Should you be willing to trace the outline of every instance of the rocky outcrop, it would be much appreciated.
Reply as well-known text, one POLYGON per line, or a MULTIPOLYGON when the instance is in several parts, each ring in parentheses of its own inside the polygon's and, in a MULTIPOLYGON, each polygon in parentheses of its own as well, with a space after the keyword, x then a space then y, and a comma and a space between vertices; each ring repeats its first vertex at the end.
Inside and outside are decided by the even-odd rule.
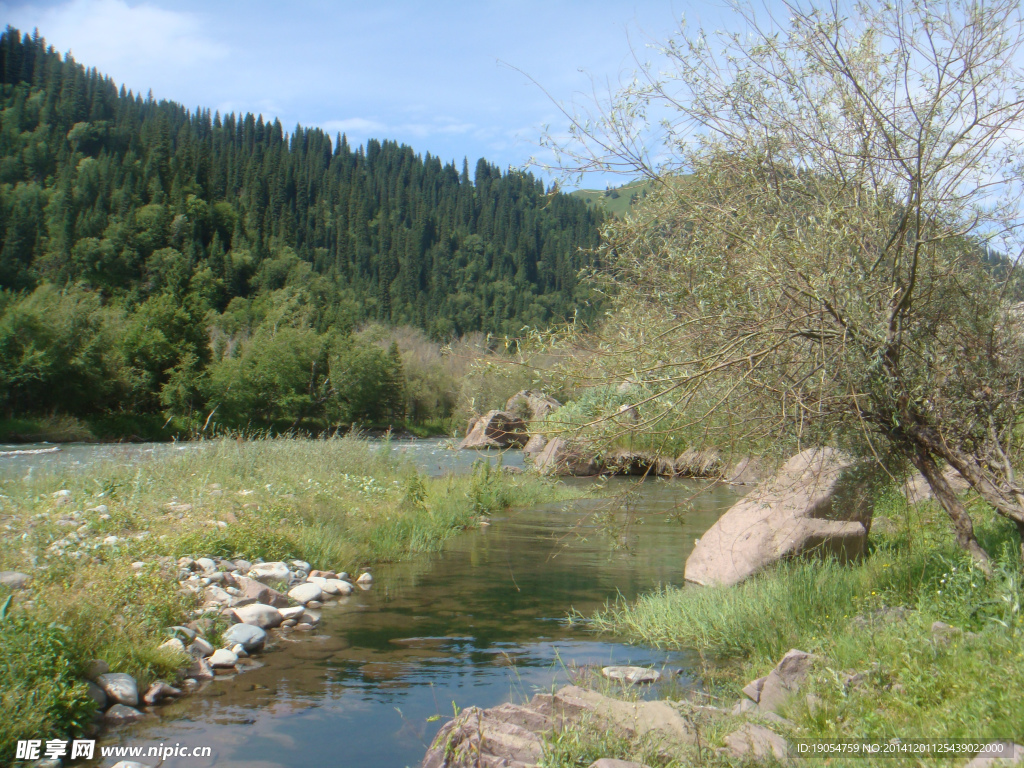
POLYGON ((547 474, 583 476, 589 476, 599 474, 602 467, 593 454, 579 448, 569 441, 563 438, 556 437, 550 440, 544 448, 534 459, 534 467, 542 473, 547 474))
POLYGON ((773 479, 760 485, 723 515, 699 540, 685 565, 685 579, 701 585, 728 585, 740 582, 775 562, 804 553, 834 554, 842 558, 852 558, 862 554, 870 527, 872 511, 870 504, 873 475, 869 468, 834 449, 807 449, 790 459, 773 479))
POLYGON ((517 416, 503 411, 493 410, 473 422, 470 430, 465 439, 460 443, 459 447, 465 449, 502 448, 513 447, 522 447, 529 439, 525 422, 517 416))
POLYGON ((696 738, 693 724, 666 701, 620 701, 577 686, 567 686, 552 694, 538 694, 525 706, 507 704, 484 710, 474 707, 466 708, 437 734, 420 768, 530 768, 542 760, 544 736, 559 731, 567 721, 587 717, 599 727, 632 738, 648 738, 669 752, 683 744, 693 744, 696 738))
POLYGON ((539 421, 562 406, 561 402, 539 390, 522 390, 511 397, 506 403, 505 412, 519 417, 527 421, 539 421))
POLYGON ((799 692, 816 660, 815 655, 796 649, 790 649, 768 675, 751 682, 743 689, 743 693, 756 704, 759 711, 776 713, 793 696, 799 692))
POLYGON ((540 434, 533 434, 523 448, 523 452, 527 457, 532 458, 536 457, 542 452, 549 442, 547 436, 540 434))

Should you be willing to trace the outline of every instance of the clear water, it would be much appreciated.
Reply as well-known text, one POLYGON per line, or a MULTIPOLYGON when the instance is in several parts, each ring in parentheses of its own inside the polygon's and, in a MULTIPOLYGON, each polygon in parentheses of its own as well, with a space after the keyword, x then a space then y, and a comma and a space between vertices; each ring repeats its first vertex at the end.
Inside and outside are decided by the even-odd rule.
MULTIPOLYGON (((637 488, 622 480, 601 484, 596 498, 519 510, 457 538, 440 554, 374 570, 374 588, 325 607, 319 631, 276 640, 271 650, 256 657, 262 666, 229 678, 219 678, 197 693, 157 710, 151 719, 105 732, 100 744, 151 747, 161 745, 212 746, 213 758, 167 758, 160 765, 167 768, 327 766, 398 768, 418 765, 434 735, 456 707, 492 706, 505 701, 519 701, 567 682, 580 668, 628 663, 681 672, 668 685, 694 685, 686 671, 693 667, 687 654, 633 646, 589 632, 585 623, 565 621, 573 609, 585 617, 611 600, 631 598, 664 585, 681 585, 684 562, 695 540, 736 499, 736 490, 721 486, 707 488, 695 482, 652 480, 637 488)), ((431 474, 466 470, 481 454, 446 449, 444 441, 395 442, 391 448, 431 474)), ((521 453, 510 451, 500 458, 505 465, 521 465, 521 453)), ((91 454, 66 451, 87 465, 91 454)), ((131 446, 136 450, 164 450, 168 447, 131 446)), ((158 759, 142 757, 140 761, 154 767, 158 759)), ((109 758, 94 765, 111 766, 117 761, 109 758)), ((57 454, 33 457, 53 460, 57 454)))

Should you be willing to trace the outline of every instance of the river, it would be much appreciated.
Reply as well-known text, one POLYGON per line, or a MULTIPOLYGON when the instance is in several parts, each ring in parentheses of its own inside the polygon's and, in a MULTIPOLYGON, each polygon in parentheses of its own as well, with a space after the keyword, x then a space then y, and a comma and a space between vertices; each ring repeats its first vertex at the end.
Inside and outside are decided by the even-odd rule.
MULTIPOLYGON (((674 672, 663 685, 689 686, 698 684, 686 672, 694 666, 687 654, 633 646, 588 631, 585 622, 565 620, 573 609, 585 617, 608 602, 682 582, 683 564, 694 542, 737 497, 737 491, 723 485, 707 489, 697 482, 650 480, 637 487, 622 479, 603 482, 594 498, 517 510, 456 538, 442 553, 375 569, 373 589, 325 606, 318 632, 277 640, 273 649, 256 657, 262 666, 232 677, 219 677, 197 693, 159 709, 159 717, 104 732, 100 745, 213 747, 213 758, 171 757, 158 764, 164 768, 332 766, 359 768, 399 768, 418 765, 434 735, 455 708, 519 701, 567 682, 581 668, 614 664, 638 664, 674 672)), ((394 441, 392 450, 431 474, 466 470, 481 454, 446 449, 442 441, 394 441)), ((71 447, 59 453, 33 456, 34 461, 85 465, 98 456, 128 461, 160 451, 203 449, 187 445, 71 447)), ((521 452, 507 452, 502 463, 522 466, 521 452)), ((93 764, 106 768, 117 761, 109 758, 93 764)), ((139 758, 146 765, 157 766, 156 758, 139 758)))

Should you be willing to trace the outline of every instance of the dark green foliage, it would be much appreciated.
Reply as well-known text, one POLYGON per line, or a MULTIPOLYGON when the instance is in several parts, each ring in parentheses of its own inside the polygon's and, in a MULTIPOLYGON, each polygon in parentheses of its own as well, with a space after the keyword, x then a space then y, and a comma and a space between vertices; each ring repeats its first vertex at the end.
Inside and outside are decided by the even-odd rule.
POLYGON ((175 103, 137 96, 10 26, 0 37, 0 412, 9 416, 61 412, 84 417, 116 411, 184 417, 200 424, 214 408, 221 423, 301 425, 305 420, 387 422, 405 420, 408 396, 399 354, 349 338, 355 326, 370 321, 418 326, 439 341, 476 331, 505 334, 569 317, 587 296, 576 275, 592 258, 602 214, 565 195, 546 191, 536 178, 478 161, 472 181, 468 170, 387 140, 352 149, 345 138, 298 126, 291 135, 260 117, 190 112, 175 103))
POLYGON ((297 127, 290 136, 261 117, 192 113, 174 103, 118 92, 113 82, 46 47, 45 43, 9 28, 0 38, 3 119, 0 134, 0 287, 29 289, 45 279, 62 285, 82 281, 107 296, 122 294, 135 299, 164 291, 180 296, 204 269, 206 297, 219 310, 234 296, 283 287, 290 265, 274 254, 286 250, 326 278, 330 294, 351 296, 360 304, 360 318, 412 324, 446 335, 476 331, 503 333, 570 315, 581 295, 575 276, 586 260, 580 249, 595 247, 600 216, 579 201, 546 191, 536 178, 478 161, 473 183, 453 165, 393 142, 372 140, 355 150, 340 136, 335 144, 322 130, 297 127))

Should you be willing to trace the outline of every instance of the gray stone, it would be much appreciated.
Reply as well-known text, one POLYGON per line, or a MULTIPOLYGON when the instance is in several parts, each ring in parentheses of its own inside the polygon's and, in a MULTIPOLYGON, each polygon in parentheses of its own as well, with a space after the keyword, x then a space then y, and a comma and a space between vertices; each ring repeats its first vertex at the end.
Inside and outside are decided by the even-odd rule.
POLYGON ((807 449, 790 459, 773 479, 760 485, 723 515, 701 538, 687 559, 684 573, 686 580, 703 585, 730 585, 740 582, 778 561, 802 554, 833 555, 842 559, 856 558, 862 554, 871 523, 873 474, 865 463, 858 463, 835 449, 807 449))
POLYGON ((198 681, 209 680, 213 679, 214 675, 212 668, 204 658, 196 658, 191 667, 187 670, 186 674, 190 678, 198 681))
POLYGON ((7 587, 13 589, 24 589, 30 580, 31 576, 22 572, 12 571, 0 571, 0 586, 7 587))
POLYGON ((361 585, 371 583, 373 582, 373 576, 368 572, 364 572, 356 579, 356 583, 361 585))
POLYGON ((335 595, 346 596, 351 594, 354 590, 353 585, 347 581, 336 578, 327 578, 325 584, 322 588, 324 592, 335 595))
POLYGON ((211 667, 215 669, 234 667, 238 660, 237 654, 222 648, 215 651, 208 660, 211 667))
POLYGON ((95 681, 100 675, 110 672, 109 665, 104 660, 94 659, 86 663, 85 675, 86 679, 95 681))
POLYGON ((230 627, 223 633, 222 638, 225 645, 233 646, 235 644, 240 644, 248 651, 258 650, 264 646, 267 636, 265 631, 261 628, 256 626, 243 623, 239 623, 230 627))
POLYGON ((188 653, 194 657, 205 658, 213 653, 214 647, 204 638, 197 636, 187 648, 188 653))
POLYGON ((306 572, 307 574, 312 570, 312 566, 308 562, 300 560, 294 560, 290 562, 294 569, 306 572))
POLYGON ((255 603, 235 608, 235 612, 242 623, 249 624, 265 629, 276 627, 284 620, 284 616, 277 608, 259 603, 255 603))
POLYGON ((179 638, 171 638, 158 646, 158 650, 176 653, 185 653, 186 651, 184 643, 179 638))
POLYGON ((150 685, 143 697, 143 701, 148 705, 154 705, 166 698, 175 698, 182 695, 182 691, 162 681, 157 681, 150 685))
POLYGON ((259 563, 252 566, 248 573, 248 577, 265 584, 279 582, 287 582, 291 575, 290 570, 286 564, 279 561, 267 563, 259 563))
POLYGON ((752 711, 757 709, 757 703, 748 698, 738 699, 730 713, 735 716, 741 715, 747 712, 752 711))
POLYGON ((314 629, 314 625, 307 622, 300 622, 295 624, 294 629, 300 631, 310 631, 314 629))
POLYGON ((520 418, 510 413, 497 410, 492 410, 475 421, 471 429, 458 447, 465 449, 501 448, 514 446, 521 447, 528 441, 528 436, 525 422, 520 418))
POLYGON ((767 676, 756 679, 743 688, 741 691, 755 703, 759 702, 763 686, 767 676))
POLYGON ((599 474, 601 467, 592 452, 567 441, 563 438, 555 437, 549 441, 545 447, 534 459, 534 467, 539 471, 546 474, 581 476, 589 476, 599 474))
POLYGON ((816 659, 814 655, 792 648, 764 680, 758 701, 758 706, 761 711, 775 712, 793 695, 797 693, 805 680, 816 659))
POLYGON ((204 600, 208 603, 227 606, 231 604, 232 600, 232 596, 220 587, 211 585, 206 587, 203 592, 204 600))
POLYGON ((97 677, 96 682, 103 690, 110 699, 117 703, 133 707, 138 705, 139 699, 138 689, 136 680, 130 674, 108 672, 97 677))
POLYGON ((789 744, 782 737, 765 727, 750 723, 746 723, 736 731, 726 736, 724 740, 726 752, 733 757, 748 760, 772 759, 786 764, 791 761, 789 744))
POLYGON ((562 407, 562 403, 556 399, 539 390, 521 390, 514 395, 506 402, 505 411, 528 421, 538 421, 562 407))
POLYGON ((286 595, 254 579, 242 576, 236 577, 237 586, 241 598, 251 598, 261 603, 279 608, 287 607, 290 603, 286 595))
POLYGON ((282 608, 280 611, 284 621, 295 620, 302 616, 305 611, 304 606, 292 606, 294 607, 282 608))
POLYGON ((634 666, 608 666, 601 669, 603 676, 609 679, 625 681, 632 684, 657 682, 661 678, 661 674, 658 670, 634 666))
POLYGON ((251 562, 241 559, 233 561, 233 568, 241 573, 247 573, 251 570, 253 566, 251 562))
POLYGON ((102 711, 106 708, 108 700, 107 696, 103 689, 91 680, 87 681, 87 694, 97 704, 97 708, 102 711))
POLYGON ((123 723, 138 720, 144 717, 143 713, 132 707, 119 703, 114 705, 104 713, 103 717, 104 721, 111 723, 123 723))
POLYGON ((287 595, 297 602, 305 604, 313 600, 321 600, 323 593, 320 587, 312 583, 304 583, 292 588, 287 595))
POLYGON ((201 557, 195 560, 195 563, 203 572, 208 573, 215 571, 217 567, 216 563, 213 559, 205 557, 201 557))
POLYGON ((545 435, 539 434, 532 434, 523 448, 523 452, 526 457, 532 459, 541 453, 548 443, 548 439, 545 435))
POLYGON ((167 632, 173 636, 181 638, 186 643, 192 642, 197 636, 196 631, 190 628, 178 625, 167 627, 167 632))

